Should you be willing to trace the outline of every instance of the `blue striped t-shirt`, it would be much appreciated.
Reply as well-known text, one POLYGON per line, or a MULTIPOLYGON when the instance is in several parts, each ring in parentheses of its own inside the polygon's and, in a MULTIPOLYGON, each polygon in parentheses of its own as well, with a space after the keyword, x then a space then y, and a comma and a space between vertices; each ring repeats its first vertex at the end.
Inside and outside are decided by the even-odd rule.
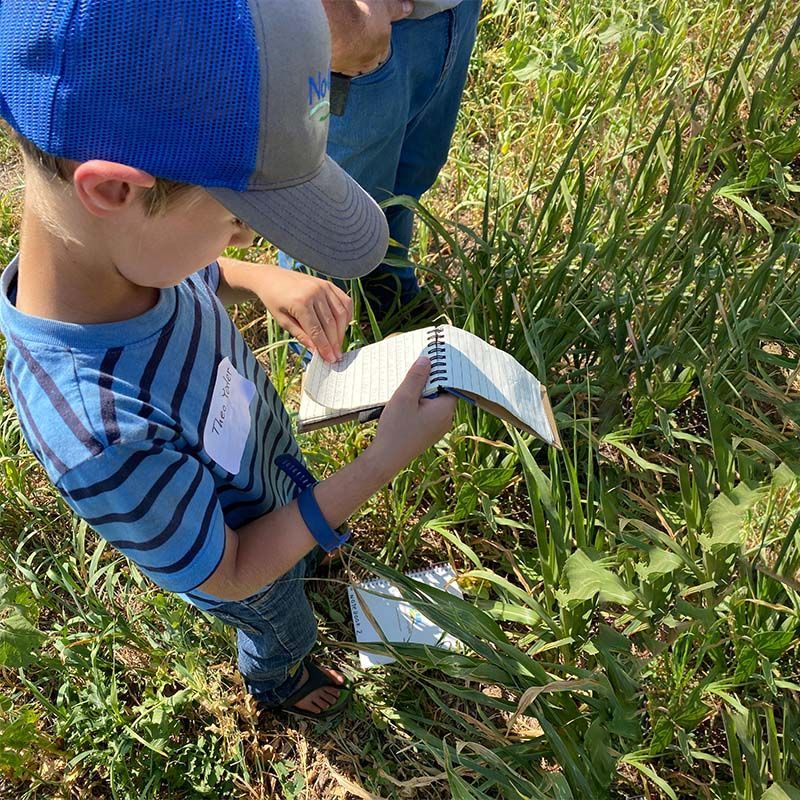
POLYGON ((287 414, 275 390, 216 295, 220 274, 215 263, 172 288, 162 289, 156 305, 140 317, 117 323, 82 325, 44 319, 21 313, 15 306, 17 259, 3 271, 0 287, 0 324, 7 340, 6 379, 26 441, 70 507, 160 586, 203 608, 220 601, 195 589, 219 566, 224 547, 224 523, 236 529, 294 498, 291 480, 274 468, 274 456, 285 452, 300 457, 287 414), (221 448, 215 443, 221 430, 230 436, 228 446, 221 448), (237 411, 229 397, 239 388, 237 411))

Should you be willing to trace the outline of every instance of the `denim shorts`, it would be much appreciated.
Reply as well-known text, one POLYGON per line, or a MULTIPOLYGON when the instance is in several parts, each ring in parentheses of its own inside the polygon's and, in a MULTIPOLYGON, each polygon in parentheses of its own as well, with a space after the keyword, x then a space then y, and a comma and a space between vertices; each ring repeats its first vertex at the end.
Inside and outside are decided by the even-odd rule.
POLYGON ((270 706, 279 705, 297 689, 302 673, 298 666, 316 644, 317 622, 306 593, 306 584, 314 575, 324 552, 318 546, 284 575, 259 593, 237 602, 224 602, 206 612, 238 630, 238 665, 248 690, 258 701, 270 706))

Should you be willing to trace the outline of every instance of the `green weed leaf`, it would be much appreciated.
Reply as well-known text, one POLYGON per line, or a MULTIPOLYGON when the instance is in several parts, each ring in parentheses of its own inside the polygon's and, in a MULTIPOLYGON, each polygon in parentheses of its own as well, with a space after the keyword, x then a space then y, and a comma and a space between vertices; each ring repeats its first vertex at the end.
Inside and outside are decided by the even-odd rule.
POLYGON ((640 563, 636 565, 636 572, 643 581, 651 580, 673 572, 678 569, 683 565, 683 561, 680 556, 673 552, 662 548, 657 548, 653 547, 648 552, 648 564, 640 563))
POLYGON ((766 490, 762 487, 752 489, 741 483, 728 494, 722 494, 715 498, 709 505, 707 516, 711 531, 710 534, 703 534, 699 537, 699 541, 704 550, 711 552, 716 552, 724 548, 732 546, 739 546, 743 543, 746 528, 745 523, 746 515, 766 490))
POLYGON ((791 647, 796 637, 795 629, 786 631, 761 631, 753 635, 753 647, 762 655, 771 660, 777 659, 791 647))
POLYGON ((570 604, 596 598, 601 602, 611 602, 627 606, 633 604, 635 600, 634 594, 624 586, 620 578, 609 569, 610 560, 604 560, 594 550, 577 550, 567 560, 564 567, 564 575, 569 589, 562 595, 565 601, 570 604))
POLYGON ((772 784, 761 796, 761 800, 800 800, 800 788, 790 784, 781 782, 772 784))

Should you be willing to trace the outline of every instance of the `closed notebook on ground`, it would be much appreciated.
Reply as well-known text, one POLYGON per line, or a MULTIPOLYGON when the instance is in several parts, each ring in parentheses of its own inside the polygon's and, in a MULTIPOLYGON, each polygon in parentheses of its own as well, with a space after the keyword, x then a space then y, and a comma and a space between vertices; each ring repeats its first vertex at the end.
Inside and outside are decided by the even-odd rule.
MULTIPOLYGON (((454 650, 461 645, 454 637, 444 632, 401 597, 400 590, 388 581, 378 578, 348 587, 348 592, 357 643, 379 643, 383 642, 420 644, 454 650), (375 627, 383 633, 383 640, 375 627)), ((456 574, 451 565, 445 564, 426 569, 407 573, 408 577, 425 584, 448 592, 459 597, 464 597, 456 581, 456 574)), ((361 669, 392 663, 395 659, 389 656, 359 651, 361 669)))
POLYGON ((536 378, 510 355, 472 334, 451 325, 438 325, 390 337, 380 342, 347 352, 339 363, 329 364, 315 354, 304 377, 298 423, 300 432, 357 419, 367 412, 384 407, 418 357, 427 356, 432 362, 431 373, 423 394, 428 397, 450 389, 489 412, 559 448, 561 444, 546 390, 536 378))

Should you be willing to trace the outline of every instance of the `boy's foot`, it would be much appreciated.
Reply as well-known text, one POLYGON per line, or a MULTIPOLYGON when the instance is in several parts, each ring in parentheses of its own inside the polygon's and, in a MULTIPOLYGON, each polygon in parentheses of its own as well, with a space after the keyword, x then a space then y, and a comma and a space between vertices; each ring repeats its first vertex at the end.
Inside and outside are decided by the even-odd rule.
POLYGON ((299 688, 279 706, 288 712, 301 716, 321 719, 340 714, 349 699, 350 687, 346 678, 343 674, 335 670, 319 666, 312 658, 308 657, 302 663, 303 674, 299 688))

